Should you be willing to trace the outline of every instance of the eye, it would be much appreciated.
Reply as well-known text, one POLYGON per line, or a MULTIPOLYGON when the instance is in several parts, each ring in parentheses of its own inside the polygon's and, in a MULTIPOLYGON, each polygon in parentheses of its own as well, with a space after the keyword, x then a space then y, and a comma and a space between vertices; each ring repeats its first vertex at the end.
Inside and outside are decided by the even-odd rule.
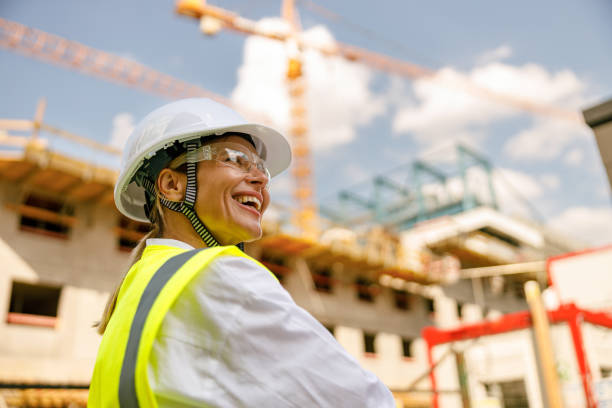
POLYGON ((248 166, 250 162, 249 158, 246 153, 236 150, 234 150, 228 149, 233 162, 240 166, 241 167, 248 166))
POLYGON ((242 166, 248 163, 249 161, 245 154, 241 152, 238 152, 235 159, 237 164, 241 165, 242 166))
POLYGON ((223 157, 223 161, 226 162, 234 163, 235 164, 239 162, 239 156, 240 152, 230 149, 225 148, 225 153, 223 157))

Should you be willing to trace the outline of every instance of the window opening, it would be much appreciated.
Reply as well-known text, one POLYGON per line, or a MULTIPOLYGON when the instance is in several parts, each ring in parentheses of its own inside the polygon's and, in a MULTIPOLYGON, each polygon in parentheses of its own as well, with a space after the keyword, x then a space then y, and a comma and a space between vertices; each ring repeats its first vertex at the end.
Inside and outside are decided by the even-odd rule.
POLYGON ((312 277, 314 284, 315 290, 319 292, 326 293, 332 293, 333 291, 332 273, 330 268, 314 269, 313 267, 312 272, 312 277))
POLYGON ((411 297, 409 293, 405 291, 393 289, 395 307, 398 309, 403 310, 408 310, 410 309, 411 297))
POLYGON ((376 334, 372 333, 364 332, 363 335, 364 343, 364 347, 365 353, 369 353, 374 354, 376 353, 375 344, 375 342, 376 334))
POLYGON ((435 313, 435 309, 434 300, 430 298, 423 298, 425 310, 426 310, 428 314, 432 314, 435 313))
POLYGON ((260 261, 263 265, 267 267, 276 277, 282 285, 285 278, 289 273, 290 269, 287 265, 287 259, 283 257, 274 256, 265 254, 262 254, 260 261))
POLYGON ((520 281, 512 281, 508 282, 508 284, 510 291, 514 294, 515 298, 525 300, 524 286, 522 282, 520 281))
POLYGON ((504 408, 521 408, 529 406, 527 396, 524 380, 520 379, 520 380, 509 381, 484 384, 488 396, 494 397, 501 401, 504 408))
POLYGON ((460 320, 463 316, 462 315, 463 306, 463 302, 457 301, 456 304, 457 314, 457 316, 460 320))
POLYGON ((369 302, 373 302, 374 300, 375 289, 374 285, 372 281, 364 277, 357 277, 355 282, 356 286, 358 299, 362 301, 369 302))
POLYGON ((24 324, 53 327, 58 313, 58 308, 61 291, 60 287, 51 286, 18 282, 12 283, 9 311, 7 318, 8 323, 24 324))
POLYGON ((151 229, 151 224, 132 220, 122 215, 118 219, 118 225, 116 229, 117 241, 118 249, 121 251, 130 252, 138 243, 151 229))
POLYGON ((402 338, 402 345, 403 357, 412 358, 413 356, 411 349, 412 344, 414 339, 410 338, 402 338))
POLYGON ((20 230, 37 233, 58 238, 68 238, 71 228, 75 221, 74 214, 74 207, 65 203, 64 201, 35 194, 29 194, 24 200, 22 205, 16 207, 20 214, 20 218, 19 222, 20 230))

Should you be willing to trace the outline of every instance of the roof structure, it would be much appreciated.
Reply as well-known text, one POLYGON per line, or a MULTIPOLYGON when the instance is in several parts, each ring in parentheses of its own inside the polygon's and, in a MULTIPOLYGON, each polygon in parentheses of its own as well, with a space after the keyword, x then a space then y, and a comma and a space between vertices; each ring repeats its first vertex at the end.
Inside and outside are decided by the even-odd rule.
POLYGON ((22 183, 32 188, 38 188, 56 194, 60 194, 75 202, 88 202, 95 201, 99 203, 109 204, 113 203, 113 186, 118 175, 117 171, 75 159, 48 149, 41 139, 30 139, 21 151, 0 150, 0 177, 11 182, 22 183))
POLYGON ((610 185, 612 189, 612 99, 611 99, 600 104, 587 109, 583 111, 584 118, 587 124, 593 129, 602 160, 605 167, 610 185))

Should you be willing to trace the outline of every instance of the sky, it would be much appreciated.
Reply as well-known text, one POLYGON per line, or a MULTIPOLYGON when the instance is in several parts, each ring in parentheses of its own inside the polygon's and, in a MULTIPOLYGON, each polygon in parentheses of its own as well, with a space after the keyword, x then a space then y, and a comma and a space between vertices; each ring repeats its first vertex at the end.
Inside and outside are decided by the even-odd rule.
MULTIPOLYGON (((584 125, 526 112, 458 90, 447 84, 466 80, 494 91, 578 112, 612 98, 612 3, 606 0, 579 2, 564 0, 497 2, 423 2, 330 0, 319 2, 297 1, 305 40, 323 44, 339 41, 425 67, 435 72, 430 79, 411 80, 307 49, 303 53, 317 201, 327 206, 342 189, 367 196, 371 178, 381 173, 409 186, 413 177, 404 165, 418 158, 427 160, 449 176, 447 190, 460 189, 453 145, 460 141, 490 160, 494 167, 492 175, 498 201, 506 213, 535 220, 590 246, 612 243, 612 217, 610 189, 591 129, 584 125)), ((275 41, 223 31, 214 36, 202 35, 195 20, 175 15, 173 1, 16 1, 0 1, 0 16, 102 50, 123 56, 227 98, 249 111, 264 114, 281 131, 288 127, 288 99, 285 78, 287 47, 275 41)), ((121 147, 132 128, 145 114, 169 101, 161 97, 94 78, 0 48, 0 118, 31 119, 39 97, 48 100, 44 122, 97 141, 121 147)), ((280 0, 212 0, 208 3, 227 8, 266 27, 279 27, 280 0)), ((50 146, 93 162, 119 167, 119 161, 68 146, 48 134, 50 146)), ((290 206, 291 179, 288 171, 273 181, 273 199, 290 206)), ((475 190, 486 190, 482 171, 472 168, 470 182, 475 190)), ((439 186, 429 185, 430 194, 441 194, 439 186)))

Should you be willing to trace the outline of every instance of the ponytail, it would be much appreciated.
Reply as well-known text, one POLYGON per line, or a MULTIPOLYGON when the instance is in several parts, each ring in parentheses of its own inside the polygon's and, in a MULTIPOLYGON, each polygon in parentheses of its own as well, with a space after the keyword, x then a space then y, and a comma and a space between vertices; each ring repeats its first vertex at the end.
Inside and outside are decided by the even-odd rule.
POLYGON ((157 197, 150 216, 152 228, 138 243, 131 253, 128 267, 121 280, 114 290, 107 303, 100 321, 93 326, 97 328, 97 332, 102 335, 103 334, 114 311, 120 289, 129 271, 135 263, 139 261, 146 246, 146 240, 150 238, 160 238, 163 234, 163 227, 165 222, 159 198, 157 197))

